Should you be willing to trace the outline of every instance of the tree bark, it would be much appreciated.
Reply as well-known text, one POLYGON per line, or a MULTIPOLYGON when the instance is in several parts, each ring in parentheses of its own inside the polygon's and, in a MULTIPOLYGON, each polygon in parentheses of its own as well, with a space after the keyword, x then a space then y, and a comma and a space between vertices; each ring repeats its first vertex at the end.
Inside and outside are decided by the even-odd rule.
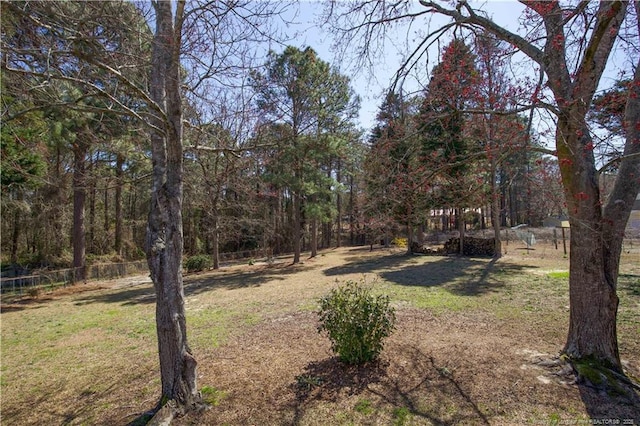
POLYGON ((318 238, 317 219, 312 217, 311 222, 310 230, 311 234, 311 257, 316 257, 317 255, 318 238))
POLYGON ((294 256, 293 263, 296 264, 300 262, 301 250, 301 229, 302 223, 301 216, 302 212, 301 199, 301 195, 296 190, 293 195, 293 235, 293 240, 294 256))
MULTIPOLYGON (((88 242, 86 249, 89 253, 95 253, 95 248, 96 234, 95 230, 96 204, 96 183, 94 178, 90 179, 92 180, 87 179, 85 183, 89 191, 88 193, 89 199, 89 213, 87 238, 88 242)), ((85 174, 91 175, 91 170, 94 168, 92 164, 88 173, 85 174)))
POLYGON ((631 82, 625 111, 626 135, 627 140, 614 185, 604 208, 602 210, 596 171, 591 148, 581 156, 573 156, 571 161, 565 157, 567 150, 580 148, 584 151, 592 146, 586 123, 577 121, 575 115, 567 114, 567 119, 559 122, 562 140, 558 141, 564 158, 560 163, 570 214, 571 233, 570 250, 570 325, 564 352, 576 359, 592 357, 605 362, 609 367, 622 372, 617 342, 616 322, 619 300, 617 296, 617 283, 623 236, 632 206, 640 188, 640 161, 637 156, 640 152, 640 61, 636 67, 633 81, 631 82), (581 123, 582 127, 577 129, 574 123, 581 123), (582 136, 567 137, 571 133, 582 136))
POLYGON ((105 187, 103 195, 103 203, 104 215, 103 230, 106 238, 108 236, 110 227, 109 212, 109 190, 108 188, 110 183, 108 179, 105 182, 105 187))
MULTIPOLYGON (((336 224, 336 246, 337 248, 341 247, 342 231, 342 198, 341 191, 337 191, 336 202, 337 215, 336 224)), ((338 158, 336 165, 336 179, 338 183, 342 183, 342 161, 338 158)))
POLYGON ((456 211, 457 224, 459 233, 459 242, 460 240, 459 249, 459 254, 462 255, 464 254, 464 239, 465 231, 464 212, 464 208, 457 208, 456 211))
POLYGON ((411 218, 409 218, 406 225, 407 229, 407 249, 406 254, 408 255, 412 255, 413 253, 412 249, 413 235, 413 227, 411 218))
POLYGON ((114 249, 118 256, 122 254, 123 227, 122 208, 122 200, 123 176, 124 156, 118 154, 116 161, 116 184, 114 204, 115 204, 115 228, 114 249))
POLYGON ((82 138, 85 136, 81 133, 77 136, 80 140, 75 143, 73 148, 74 158, 73 188, 73 267, 75 270, 74 276, 77 281, 85 280, 86 276, 85 263, 86 248, 85 229, 85 220, 86 182, 85 163, 88 150, 88 144, 82 138))
POLYGON ((500 223, 501 218, 500 215, 500 195, 498 186, 496 182, 497 174, 497 163, 496 156, 492 155, 490 165, 491 170, 490 174, 491 178, 491 221, 494 232, 494 239, 495 243, 494 248, 494 259, 498 259, 502 257, 502 246, 500 232, 501 228, 500 223))
MULTIPOLYGON (((616 327, 618 300, 616 292, 617 273, 611 274, 607 267, 611 261, 607 258, 621 251, 621 239, 608 247, 605 243, 605 222, 610 232, 623 232, 626 222, 622 222, 619 217, 615 220, 604 217, 593 151, 593 142, 585 117, 626 12, 627 2, 600 3, 597 20, 581 64, 573 80, 567 71, 563 38, 561 50, 552 41, 562 35, 561 14, 557 6, 557 12, 545 18, 548 39, 545 51, 550 86, 558 103, 559 111, 556 139, 556 145, 571 227, 570 256, 570 324, 564 352, 575 360, 593 358, 613 369, 622 371, 618 350, 616 327)), ((622 160, 623 164, 630 161, 638 168, 638 160, 622 160)), ((631 208, 629 204, 623 209, 628 217, 631 208)), ((616 186, 620 185, 617 178, 616 186)))
POLYGON ((173 20, 172 3, 167 1, 155 2, 156 28, 152 48, 152 64, 150 94, 158 109, 153 123, 158 130, 153 131, 151 137, 153 171, 151 204, 147 232, 147 259, 156 294, 156 320, 162 389, 162 396, 158 405, 158 415, 164 417, 168 407, 173 407, 169 412, 169 418, 200 405, 201 399, 196 386, 196 361, 187 342, 187 337, 182 270, 183 241, 182 222, 183 171, 182 130, 182 109, 180 93, 180 64, 181 26, 185 1, 177 1, 175 28, 173 20))
MULTIPOLYGON (((19 205, 15 210, 13 220, 12 241, 10 257, 10 260, 13 265, 17 264, 18 260, 18 250, 19 240, 21 228, 21 218, 23 213, 19 205)), ((16 198, 19 204, 23 199, 23 193, 21 189, 18 188, 16 198)))
POLYGON ((349 191, 349 229, 350 243, 352 246, 355 245, 355 221, 354 190, 354 175, 353 170, 349 175, 349 186, 350 190, 349 191))
MULTIPOLYGON (((219 221, 218 212, 216 208, 213 212, 212 223, 212 253, 213 269, 216 270, 220 268, 219 255, 219 221)), ((217 199, 216 202, 217 205, 217 199)))

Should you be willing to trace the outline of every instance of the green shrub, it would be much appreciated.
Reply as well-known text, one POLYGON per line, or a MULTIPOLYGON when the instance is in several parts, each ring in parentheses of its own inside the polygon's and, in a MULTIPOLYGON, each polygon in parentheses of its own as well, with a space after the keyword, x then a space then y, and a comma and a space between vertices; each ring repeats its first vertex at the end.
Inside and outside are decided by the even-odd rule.
POLYGON ((211 263, 210 257, 206 255, 194 255, 196 256, 189 257, 186 261, 184 266, 187 272, 195 272, 202 271, 210 267, 211 263))
POLYGON ((319 332, 326 331, 331 342, 333 350, 343 362, 350 364, 361 364, 375 359, 383 349, 383 340, 390 335, 394 328, 395 320, 395 310, 389 305, 389 297, 381 295, 373 296, 370 289, 351 281, 347 281, 345 286, 333 290, 320 300, 320 309, 318 313, 320 321, 319 332))

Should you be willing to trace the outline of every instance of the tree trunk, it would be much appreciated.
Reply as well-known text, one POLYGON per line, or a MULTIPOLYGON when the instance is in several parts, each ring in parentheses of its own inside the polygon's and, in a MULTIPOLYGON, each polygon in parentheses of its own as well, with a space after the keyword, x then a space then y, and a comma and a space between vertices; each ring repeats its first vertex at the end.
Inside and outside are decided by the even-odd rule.
POLYGON ((317 255, 318 238, 317 219, 312 217, 311 222, 311 257, 316 257, 317 255))
POLYGON ((501 219, 500 214, 500 195, 498 185, 496 184, 497 172, 497 161, 495 155, 492 155, 491 160, 490 172, 491 180, 491 222, 493 227, 495 243, 494 248, 494 259, 499 259, 502 255, 502 249, 500 231, 500 223, 501 219))
POLYGON ((616 277, 606 271, 607 258, 611 253, 611 248, 606 250, 604 244, 602 208, 595 167, 589 130, 584 119, 579 112, 573 114, 568 110, 558 119, 557 138, 556 143, 571 227, 570 254, 570 312, 568 336, 563 352, 576 360, 593 358, 618 371, 622 371, 618 350, 616 326, 618 299, 616 292, 616 277), (584 155, 572 155, 578 148, 584 155))
MULTIPOLYGON (((74 276, 77 281, 85 280, 86 276, 85 263, 86 246, 85 233, 85 211, 86 191, 85 187, 86 183, 85 163, 88 150, 88 145, 82 140, 75 144, 73 149, 74 157, 73 188, 73 260, 74 276)), ((77 138, 82 139, 86 135, 80 134, 77 138)))
POLYGON ((282 253, 282 237, 284 229, 285 212, 286 208, 283 208, 282 191, 277 189, 277 197, 275 201, 274 211, 273 216, 274 226, 275 254, 277 255, 282 253))
MULTIPOLYGON (((337 215, 336 224, 336 246, 337 248, 341 247, 342 229, 342 198, 341 191, 337 191, 336 202, 337 215)), ((336 165, 336 179, 339 184, 342 179, 341 174, 342 163, 340 159, 338 159, 336 165)))
POLYGON ((151 137, 153 176, 151 203, 147 233, 147 259, 156 294, 156 320, 162 389, 162 394, 153 423, 161 424, 170 422, 173 416, 201 405, 201 399, 196 386, 196 361, 189 347, 187 339, 182 270, 183 241, 182 224, 183 169, 182 132, 182 108, 180 94, 180 63, 181 29, 179 25, 182 21, 185 1, 179 1, 175 9, 178 26, 174 28, 173 23, 172 2, 154 2, 156 14, 156 31, 153 41, 150 93, 153 100, 163 111, 155 113, 154 125, 160 130, 153 131, 151 137), (166 118, 159 118, 162 112, 166 118))
POLYGON ((557 148, 571 225, 570 258, 570 325, 564 352, 575 359, 594 358, 617 371, 622 371, 618 350, 616 326, 618 302, 617 283, 624 231, 635 199, 640 189, 640 161, 637 156, 640 152, 640 64, 636 67, 633 81, 630 85, 625 114, 626 145, 613 188, 605 205, 602 209, 591 139, 587 126, 580 111, 565 111, 558 123, 557 148), (571 155, 578 149, 582 150, 582 155, 571 155))
POLYGON ((218 213, 217 209, 213 211, 212 226, 212 253, 213 269, 216 270, 220 268, 219 255, 219 223, 218 213))
POLYGON ((23 212, 20 205, 23 198, 23 193, 21 189, 18 189, 16 198, 18 202, 18 206, 15 210, 13 219, 12 242, 11 249, 10 260, 13 265, 17 264, 18 260, 18 248, 21 226, 21 218, 24 213, 23 212))
MULTIPOLYGON (((91 178, 91 182, 86 182, 86 185, 89 190, 89 209, 88 230, 87 234, 88 238, 86 238, 88 241, 86 249, 89 253, 95 254, 95 247, 96 233, 95 229, 96 205, 96 184, 95 179, 91 178)), ((91 174, 90 171, 87 175, 91 174)))
POLYGON ((601 228, 599 223, 593 221, 583 222, 574 216, 571 220, 570 260, 570 312, 568 336, 563 352, 575 359, 583 359, 592 357, 605 362, 607 367, 622 371, 618 350, 616 324, 618 301, 616 293, 616 283, 609 279, 605 271, 605 263, 601 228), (591 229, 588 225, 596 225, 596 229, 591 229))
POLYGON ((109 213, 109 190, 108 188, 110 183, 108 179, 104 182, 105 186, 103 197, 104 220, 103 226, 103 230, 106 238, 108 237, 109 233, 110 226, 109 213))
POLYGON ((116 182, 115 197, 114 201, 115 205, 115 232, 114 247, 116 254, 121 255, 122 253, 123 228, 122 207, 122 199, 123 177, 124 156, 118 154, 116 161, 116 182))
POLYGON ((293 195, 293 240, 294 256, 293 263, 296 264, 300 262, 301 250, 301 231, 302 221, 301 214, 302 216, 301 198, 300 194, 296 191, 293 195))
POLYGON ((409 217, 406 224, 407 228, 407 250, 406 254, 408 255, 412 255, 413 253, 412 249, 413 235, 413 227, 411 218, 409 217))
POLYGON ((464 238, 465 232, 464 211, 463 207, 456 209, 456 215, 459 234, 459 242, 460 240, 459 249, 459 254, 462 255, 464 254, 464 238))
POLYGON ((349 201, 349 227, 350 243, 352 246, 355 245, 355 217, 354 194, 354 181, 353 172, 349 174, 349 184, 350 188, 349 201))
POLYGON ((507 182, 506 173, 502 167, 499 174, 500 176, 500 205, 499 203, 500 211, 500 223, 502 227, 507 227, 507 182))

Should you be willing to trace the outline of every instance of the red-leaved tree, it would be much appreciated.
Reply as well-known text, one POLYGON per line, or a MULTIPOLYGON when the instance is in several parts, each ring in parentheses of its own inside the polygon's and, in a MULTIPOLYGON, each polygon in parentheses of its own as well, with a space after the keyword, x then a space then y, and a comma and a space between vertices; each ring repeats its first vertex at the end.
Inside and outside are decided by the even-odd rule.
POLYGON ((616 158, 617 176, 608 199, 601 199, 599 172, 594 154, 594 139, 587 122, 587 115, 606 68, 616 47, 625 42, 637 46, 640 33, 639 3, 622 1, 594 2, 523 1, 525 9, 520 30, 512 31, 502 26, 464 0, 455 3, 420 0, 419 6, 404 2, 395 2, 381 5, 377 2, 349 4, 344 12, 331 9, 338 22, 335 32, 341 45, 359 44, 367 52, 375 54, 373 47, 381 44, 375 41, 395 22, 422 22, 432 16, 448 17, 451 21, 437 27, 432 27, 402 65, 401 74, 405 74, 423 58, 427 48, 450 30, 487 32, 506 42, 530 64, 529 69, 540 71, 540 85, 531 95, 529 108, 543 108, 556 118, 555 153, 558 159, 571 227, 570 285, 570 308, 569 329, 563 352, 573 362, 596 361, 598 366, 622 373, 616 330, 617 311, 619 300, 616 292, 622 241, 632 206, 640 188, 640 69, 638 53, 631 50, 627 58, 627 74, 632 74, 624 109, 625 144, 621 154, 616 158))

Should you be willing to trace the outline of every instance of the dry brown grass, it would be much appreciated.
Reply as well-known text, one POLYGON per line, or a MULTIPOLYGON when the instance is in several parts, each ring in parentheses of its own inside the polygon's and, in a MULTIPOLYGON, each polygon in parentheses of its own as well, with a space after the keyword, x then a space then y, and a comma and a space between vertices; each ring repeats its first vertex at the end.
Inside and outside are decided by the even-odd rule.
MULTIPOLYGON (((289 265, 290 259, 279 259, 273 264, 238 265, 185 278, 190 341, 199 363, 199 383, 214 406, 206 412, 179 419, 175 424, 230 425, 385 425, 552 424, 596 418, 640 419, 638 398, 605 395, 583 385, 576 385, 549 362, 562 346, 568 317, 566 279, 568 261, 551 246, 542 244, 529 252, 512 240, 502 260, 418 256, 408 257, 393 251, 346 248, 327 251, 301 265, 289 265), (361 279, 364 275, 377 291, 391 295, 398 312, 397 330, 389 339, 378 363, 363 367, 346 367, 335 360, 327 339, 317 333, 316 301, 338 282, 361 279)), ((37 299, 14 300, 2 306, 2 424, 129 424, 154 405, 159 395, 152 286, 143 276, 43 294, 37 299)), ((619 337, 621 354, 630 375, 640 376, 640 252, 632 250, 623 259, 620 291, 619 337)))

